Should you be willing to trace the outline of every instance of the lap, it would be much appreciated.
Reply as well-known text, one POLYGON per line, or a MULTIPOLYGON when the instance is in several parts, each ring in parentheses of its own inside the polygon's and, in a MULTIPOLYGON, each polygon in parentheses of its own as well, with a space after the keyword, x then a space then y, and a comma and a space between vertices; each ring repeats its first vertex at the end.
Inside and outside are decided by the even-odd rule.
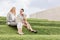
POLYGON ((17 24, 17 28, 22 28, 23 25, 22 22, 18 22, 17 24))
POLYGON ((12 26, 16 26, 18 24, 15 22, 8 22, 7 24, 12 26))

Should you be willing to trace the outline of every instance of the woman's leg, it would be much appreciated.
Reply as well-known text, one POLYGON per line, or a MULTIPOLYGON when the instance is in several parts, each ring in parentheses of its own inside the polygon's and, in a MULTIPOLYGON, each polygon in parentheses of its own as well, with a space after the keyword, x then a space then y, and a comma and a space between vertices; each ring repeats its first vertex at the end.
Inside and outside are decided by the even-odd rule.
POLYGON ((31 31, 36 33, 37 31, 32 29, 31 25, 27 22, 25 22, 24 25, 27 29, 31 31))
POLYGON ((26 28, 30 30, 32 30, 32 29, 31 25, 27 22, 25 22, 23 23, 26 28))
POLYGON ((22 35, 24 34, 22 31, 23 24, 19 22, 17 24, 18 33, 22 35))

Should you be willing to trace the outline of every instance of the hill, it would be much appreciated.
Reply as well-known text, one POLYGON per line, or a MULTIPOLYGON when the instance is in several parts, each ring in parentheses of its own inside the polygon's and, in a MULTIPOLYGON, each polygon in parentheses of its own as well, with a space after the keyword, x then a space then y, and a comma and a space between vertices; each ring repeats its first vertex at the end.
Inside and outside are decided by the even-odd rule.
POLYGON ((23 28, 23 32, 26 34, 22 35, 17 34, 17 28, 15 27, 10 27, 6 25, 6 18, 4 17, 0 17, 0 40, 60 40, 60 21, 51 21, 44 19, 28 19, 28 22, 31 24, 32 28, 36 29, 38 32, 37 34, 30 32, 24 27, 23 28))
POLYGON ((43 19, 47 19, 51 20, 60 21, 60 7, 54 7, 56 8, 51 8, 43 11, 35 12, 37 13, 32 13, 30 16, 30 18, 34 18, 43 19))

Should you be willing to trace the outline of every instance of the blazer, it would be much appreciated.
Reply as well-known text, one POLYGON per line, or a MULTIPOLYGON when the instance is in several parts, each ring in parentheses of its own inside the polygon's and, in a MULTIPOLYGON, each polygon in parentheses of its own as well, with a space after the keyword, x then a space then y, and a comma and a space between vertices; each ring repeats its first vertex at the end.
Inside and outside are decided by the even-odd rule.
POLYGON ((15 23, 16 21, 16 16, 14 16, 10 11, 7 15, 6 20, 7 18, 6 22, 7 20, 7 24, 9 24, 13 22, 15 23))

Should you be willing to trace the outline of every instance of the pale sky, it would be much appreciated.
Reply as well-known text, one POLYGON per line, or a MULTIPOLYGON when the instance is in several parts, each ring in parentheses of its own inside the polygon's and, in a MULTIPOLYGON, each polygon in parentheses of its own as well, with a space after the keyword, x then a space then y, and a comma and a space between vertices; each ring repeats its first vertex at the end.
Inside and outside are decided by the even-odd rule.
POLYGON ((51 8, 55 7, 60 6, 60 0, 0 0, 0 16, 6 16, 10 9, 14 6, 16 7, 17 13, 18 14, 20 9, 23 8, 25 9, 25 13, 28 15, 32 14, 33 13, 45 10, 51 8))

